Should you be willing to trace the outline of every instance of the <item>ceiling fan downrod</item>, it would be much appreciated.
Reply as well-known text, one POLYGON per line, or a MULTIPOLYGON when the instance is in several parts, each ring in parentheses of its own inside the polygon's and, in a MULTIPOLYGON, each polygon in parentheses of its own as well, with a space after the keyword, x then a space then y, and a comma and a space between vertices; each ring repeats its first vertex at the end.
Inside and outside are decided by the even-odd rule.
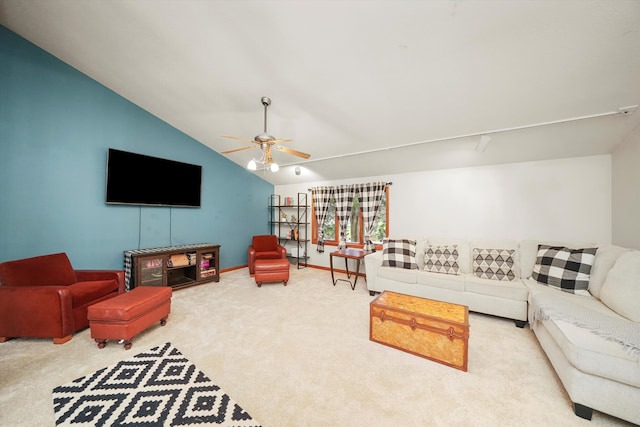
POLYGON ((263 143, 274 140, 275 138, 267 133, 267 108, 271 103, 271 99, 265 96, 261 97, 261 102, 264 107, 264 129, 263 134, 259 135, 255 137, 255 141, 263 143))

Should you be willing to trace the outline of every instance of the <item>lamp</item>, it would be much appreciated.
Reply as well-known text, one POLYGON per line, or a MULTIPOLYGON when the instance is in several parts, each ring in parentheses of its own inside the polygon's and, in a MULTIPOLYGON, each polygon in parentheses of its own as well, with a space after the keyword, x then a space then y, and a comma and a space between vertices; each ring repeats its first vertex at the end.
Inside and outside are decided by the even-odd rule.
POLYGON ((277 172, 280 168, 278 164, 274 162, 271 153, 269 145, 263 142, 262 147, 262 150, 260 158, 250 160, 247 165, 247 169, 254 171, 257 170, 258 163, 263 166, 260 170, 269 170, 272 172, 277 172))

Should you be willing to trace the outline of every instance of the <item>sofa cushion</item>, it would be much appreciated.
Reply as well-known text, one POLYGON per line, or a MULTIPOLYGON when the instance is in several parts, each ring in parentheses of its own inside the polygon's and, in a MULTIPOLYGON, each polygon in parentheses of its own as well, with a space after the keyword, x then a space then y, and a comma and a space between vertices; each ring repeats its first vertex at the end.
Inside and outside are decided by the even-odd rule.
POLYGON ((112 279, 108 280, 101 280, 78 282, 68 287, 72 298, 72 305, 74 308, 87 304, 111 293, 118 292, 118 284, 116 280, 112 279))
POLYGON ((465 276, 464 287, 466 292, 484 295, 517 301, 526 301, 529 293, 527 287, 523 284, 521 280, 507 281, 480 278, 474 275, 470 274, 465 276))
POLYGON ((514 258, 515 250, 511 249, 495 249, 479 248, 473 247, 472 263, 473 274, 480 278, 486 279, 510 281, 515 280, 516 276, 513 270, 514 266, 514 258))
POLYGON ((591 271, 588 291, 597 298, 600 298, 600 292, 603 285, 610 270, 611 270, 620 254, 624 252, 630 251, 630 249, 618 246, 606 244, 604 245, 599 245, 591 271))
POLYGON ((533 269, 532 278, 539 283, 547 285, 566 292, 584 295, 589 295, 588 290, 591 269, 594 262, 597 247, 590 248, 572 249, 562 246, 557 246, 539 245, 537 254, 536 263, 533 269))
POLYGON ((253 236, 252 241, 252 245, 251 245, 256 252, 271 251, 276 251, 278 244, 278 238, 274 235, 260 235, 258 236, 253 236))
POLYGON ((618 315, 592 296, 580 297, 566 293, 556 292, 537 292, 530 297, 532 309, 536 314, 534 319, 530 319, 534 330, 543 327, 555 341, 570 364, 582 372, 598 376, 634 386, 640 388, 640 365, 638 356, 594 327, 588 327, 592 319, 604 318, 613 321, 631 322, 618 315))
POLYGON ((378 270, 378 277, 386 279, 400 282, 413 284, 417 283, 416 277, 419 270, 415 269, 407 269, 392 267, 380 267, 378 270))
POLYGON ((282 257, 282 252, 280 251, 260 251, 262 252, 257 252, 253 255, 255 260, 268 259, 281 259, 282 257))
POLYGON ((465 288, 464 283, 464 276, 460 275, 445 274, 428 272, 429 271, 421 271, 417 276, 417 283, 420 285, 446 289, 454 291, 464 292, 465 288))
POLYGON ((385 239, 383 242, 383 267, 393 267, 407 269, 417 269, 416 256, 416 240, 406 239, 385 239))
POLYGON ((608 273, 605 281, 600 291, 600 297, 601 301, 614 311, 622 316, 635 322, 640 322, 640 251, 629 251, 624 253, 620 254, 612 269, 608 273))
POLYGON ((424 270, 435 273, 450 274, 456 275, 459 274, 458 255, 457 245, 445 246, 426 245, 425 249, 424 258, 424 270))

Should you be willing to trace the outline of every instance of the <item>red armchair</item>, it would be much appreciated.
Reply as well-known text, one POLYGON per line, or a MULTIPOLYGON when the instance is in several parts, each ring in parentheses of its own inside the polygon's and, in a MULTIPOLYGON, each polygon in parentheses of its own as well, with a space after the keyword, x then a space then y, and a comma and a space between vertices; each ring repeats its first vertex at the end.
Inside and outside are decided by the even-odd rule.
POLYGON ((70 340, 73 333, 89 326, 87 315, 88 306, 95 303, 115 296, 124 292, 124 272, 119 270, 74 270, 66 254, 60 253, 0 263, 0 344, 13 337, 30 337, 53 338, 54 344, 61 344, 70 340))
POLYGON ((259 259, 286 259, 286 249, 281 245, 279 245, 277 237, 274 235, 260 235, 256 236, 253 236, 252 243, 248 248, 248 266, 250 275, 255 275, 255 261, 259 259))

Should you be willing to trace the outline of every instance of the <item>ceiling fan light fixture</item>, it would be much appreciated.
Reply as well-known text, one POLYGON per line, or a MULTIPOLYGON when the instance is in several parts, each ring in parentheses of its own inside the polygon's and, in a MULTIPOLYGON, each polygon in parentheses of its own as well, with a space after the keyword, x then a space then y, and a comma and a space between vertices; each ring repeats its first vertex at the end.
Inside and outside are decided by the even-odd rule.
POLYGON ((277 172, 279 170, 279 166, 278 164, 274 162, 275 163, 271 163, 269 167, 272 173, 273 172, 277 172))
POLYGON ((253 159, 249 161, 247 165, 247 169, 255 171, 257 168, 257 164, 255 160, 253 159))

